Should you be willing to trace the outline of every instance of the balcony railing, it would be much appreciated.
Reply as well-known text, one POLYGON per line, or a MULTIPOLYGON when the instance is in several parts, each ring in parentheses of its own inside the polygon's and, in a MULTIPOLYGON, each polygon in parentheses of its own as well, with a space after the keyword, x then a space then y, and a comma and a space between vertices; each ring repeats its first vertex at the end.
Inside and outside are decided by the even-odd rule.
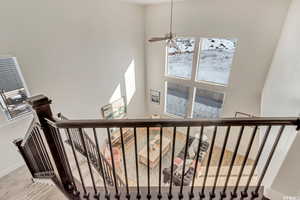
POLYGON ((29 128, 24 138, 25 139, 18 139, 14 141, 15 145, 18 147, 19 151, 23 157, 34 179, 35 178, 52 178, 54 175, 54 171, 48 154, 42 138, 41 132, 42 132, 39 124, 33 120, 31 123, 29 128))
MULTIPOLYGON (((77 151, 89 159, 92 165, 96 170, 103 178, 103 182, 109 186, 114 186, 114 179, 112 175, 113 173, 112 163, 108 161, 98 147, 99 145, 98 139, 95 132, 94 131, 93 137, 94 135, 94 140, 91 139, 88 134, 84 131, 82 131, 82 135, 78 129, 67 129, 65 133, 67 137, 66 143, 67 142, 71 147, 74 158, 76 158, 76 151, 77 151), (83 136, 86 147, 82 141, 81 136, 83 136)), ((125 186, 125 184, 121 177, 117 174, 116 175, 116 182, 119 187, 121 187, 125 186)), ((63 120, 68 120, 66 117, 61 114, 57 115, 63 120)), ((76 163, 77 170, 80 171, 80 167, 78 161, 76 163)), ((48 121, 50 126, 54 127, 56 125, 50 121, 48 121)), ((83 182, 83 180, 81 177, 81 181, 83 182)))
MULTIPOLYGON (((49 106, 50 102, 45 96, 31 98, 30 103, 36 111, 40 121, 54 161, 53 164, 58 172, 58 176, 62 184, 71 197, 77 199, 85 198, 130 199, 233 199, 263 199, 263 181, 270 166, 278 144, 287 127, 293 127, 298 128, 300 124, 298 118, 230 118, 211 120, 187 119, 138 119, 116 120, 69 120, 65 118, 58 120, 53 117, 49 106), (116 130, 118 133, 119 143, 116 142, 116 130), (128 136, 131 131, 132 137, 128 136)), ((29 168, 33 169, 33 158, 26 162, 29 168)), ((48 159, 41 159, 44 164, 48 159)))

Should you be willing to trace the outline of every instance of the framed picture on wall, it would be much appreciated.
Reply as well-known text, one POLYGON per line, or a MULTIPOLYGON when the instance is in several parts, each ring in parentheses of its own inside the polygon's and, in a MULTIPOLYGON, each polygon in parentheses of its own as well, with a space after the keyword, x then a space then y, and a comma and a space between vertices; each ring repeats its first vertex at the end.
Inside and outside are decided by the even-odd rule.
POLYGON ((160 104, 160 91, 155 90, 151 89, 150 92, 150 98, 151 102, 156 104, 160 104))
POLYGON ((102 113, 102 117, 105 119, 122 119, 126 118, 127 111, 125 99, 124 97, 121 98, 111 103, 106 105, 101 108, 102 113))
POLYGON ((235 118, 249 118, 254 117, 256 116, 247 113, 241 112, 236 112, 235 114, 235 118))

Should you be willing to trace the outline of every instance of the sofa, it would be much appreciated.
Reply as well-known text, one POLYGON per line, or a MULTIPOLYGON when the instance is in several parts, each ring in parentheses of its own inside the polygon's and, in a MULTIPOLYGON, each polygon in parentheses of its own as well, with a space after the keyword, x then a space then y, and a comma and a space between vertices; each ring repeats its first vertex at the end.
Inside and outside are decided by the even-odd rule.
MULTIPOLYGON (((199 137, 189 137, 188 142, 188 150, 186 160, 186 164, 183 181, 183 186, 188 186, 191 182, 196 169, 195 168, 196 160, 196 156, 198 148, 199 141, 199 137)), ((185 144, 179 153, 178 153, 174 159, 173 168, 173 177, 172 181, 174 185, 179 186, 181 185, 182 173, 182 169, 184 160, 185 150, 185 144)), ((201 143, 200 148, 198 161, 199 162, 203 161, 204 159, 209 146, 208 137, 204 136, 201 143)), ((171 166, 163 169, 163 182, 168 184, 171 180, 171 166)), ((198 163, 198 167, 200 164, 198 163)))

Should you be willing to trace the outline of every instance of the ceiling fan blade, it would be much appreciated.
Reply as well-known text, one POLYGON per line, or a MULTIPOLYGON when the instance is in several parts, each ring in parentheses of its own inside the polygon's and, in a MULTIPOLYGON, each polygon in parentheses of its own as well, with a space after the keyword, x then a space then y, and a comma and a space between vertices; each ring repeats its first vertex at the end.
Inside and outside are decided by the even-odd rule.
POLYGON ((152 37, 154 38, 150 38, 149 41, 150 42, 164 41, 170 39, 170 37, 152 37))

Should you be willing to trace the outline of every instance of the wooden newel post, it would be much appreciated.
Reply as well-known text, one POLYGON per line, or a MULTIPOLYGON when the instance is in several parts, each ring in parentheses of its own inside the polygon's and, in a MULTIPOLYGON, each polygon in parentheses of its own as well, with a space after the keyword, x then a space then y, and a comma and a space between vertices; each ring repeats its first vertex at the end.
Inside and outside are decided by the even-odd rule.
POLYGON ((61 147, 57 146, 55 132, 51 131, 51 126, 47 123, 46 119, 53 121, 55 121, 50 107, 51 101, 49 98, 43 95, 38 95, 36 96, 30 97, 27 101, 28 103, 33 109, 35 111, 40 123, 51 154, 55 163, 58 174, 60 178, 62 184, 65 189, 69 191, 71 190, 72 182, 68 169, 66 167, 66 161, 62 159, 63 155, 62 157, 61 147))

